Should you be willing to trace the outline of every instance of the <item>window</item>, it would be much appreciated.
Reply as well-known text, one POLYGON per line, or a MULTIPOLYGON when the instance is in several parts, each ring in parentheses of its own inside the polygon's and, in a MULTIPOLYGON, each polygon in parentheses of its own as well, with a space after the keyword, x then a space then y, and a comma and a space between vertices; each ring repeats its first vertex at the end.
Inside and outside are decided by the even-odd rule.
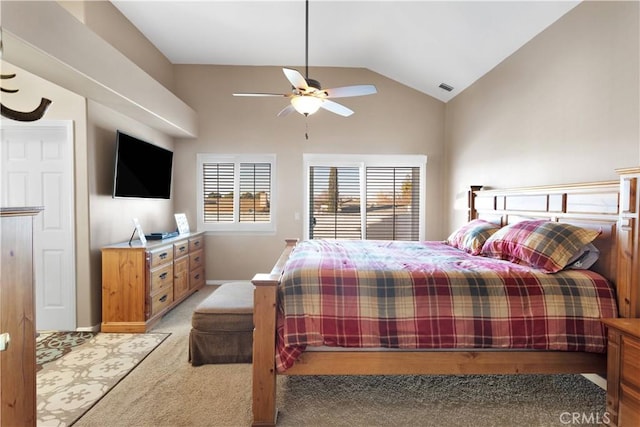
POLYGON ((306 154, 304 157, 307 188, 305 196, 305 238, 320 239, 330 238, 347 239, 404 240, 424 240, 425 209, 424 195, 425 193, 426 155, 378 155, 347 156, 306 154))
POLYGON ((223 233, 271 233, 275 232, 274 210, 275 196, 272 186, 275 180, 275 155, 231 155, 197 154, 198 172, 198 230, 211 231, 223 233))

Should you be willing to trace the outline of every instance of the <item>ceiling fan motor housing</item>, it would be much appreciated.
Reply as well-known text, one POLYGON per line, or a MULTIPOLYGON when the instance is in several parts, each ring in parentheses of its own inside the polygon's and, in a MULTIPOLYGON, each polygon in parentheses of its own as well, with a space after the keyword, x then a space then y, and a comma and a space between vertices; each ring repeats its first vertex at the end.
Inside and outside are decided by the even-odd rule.
POLYGON ((308 78, 305 78, 307 85, 316 89, 320 90, 321 88, 320 82, 316 80, 308 78))

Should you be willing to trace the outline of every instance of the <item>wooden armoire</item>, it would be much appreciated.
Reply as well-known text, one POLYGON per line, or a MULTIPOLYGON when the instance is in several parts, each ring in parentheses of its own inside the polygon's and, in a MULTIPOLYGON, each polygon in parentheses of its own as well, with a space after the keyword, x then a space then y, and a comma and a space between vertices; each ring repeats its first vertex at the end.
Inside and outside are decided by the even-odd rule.
POLYGON ((0 208, 1 227, 0 232, 0 331, 1 336, 0 350, 0 427, 36 426, 36 404, 35 307, 33 261, 33 218, 43 209, 35 207, 21 207, 19 208, 0 208))

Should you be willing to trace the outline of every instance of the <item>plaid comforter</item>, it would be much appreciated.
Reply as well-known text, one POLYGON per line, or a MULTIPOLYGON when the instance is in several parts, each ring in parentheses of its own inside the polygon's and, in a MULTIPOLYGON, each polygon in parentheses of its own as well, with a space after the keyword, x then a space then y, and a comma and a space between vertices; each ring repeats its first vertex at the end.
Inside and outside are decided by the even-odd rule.
POLYGON ((279 292, 278 328, 276 366, 282 372, 292 365, 306 346, 379 347, 408 349, 427 348, 490 348, 606 352, 606 335, 599 319, 618 316, 614 292, 606 279, 594 272, 586 270, 571 270, 550 274, 505 261, 470 255, 440 242, 430 242, 309 240, 297 244, 286 264, 279 292))

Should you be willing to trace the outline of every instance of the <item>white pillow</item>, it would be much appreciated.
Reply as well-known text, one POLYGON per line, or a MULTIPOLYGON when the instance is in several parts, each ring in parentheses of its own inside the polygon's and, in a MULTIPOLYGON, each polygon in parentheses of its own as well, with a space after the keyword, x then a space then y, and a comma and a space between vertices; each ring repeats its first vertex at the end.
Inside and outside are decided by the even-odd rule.
POLYGON ((566 269, 588 269, 598 260, 600 253, 598 249, 593 243, 589 243, 582 248, 576 255, 569 260, 566 269))

